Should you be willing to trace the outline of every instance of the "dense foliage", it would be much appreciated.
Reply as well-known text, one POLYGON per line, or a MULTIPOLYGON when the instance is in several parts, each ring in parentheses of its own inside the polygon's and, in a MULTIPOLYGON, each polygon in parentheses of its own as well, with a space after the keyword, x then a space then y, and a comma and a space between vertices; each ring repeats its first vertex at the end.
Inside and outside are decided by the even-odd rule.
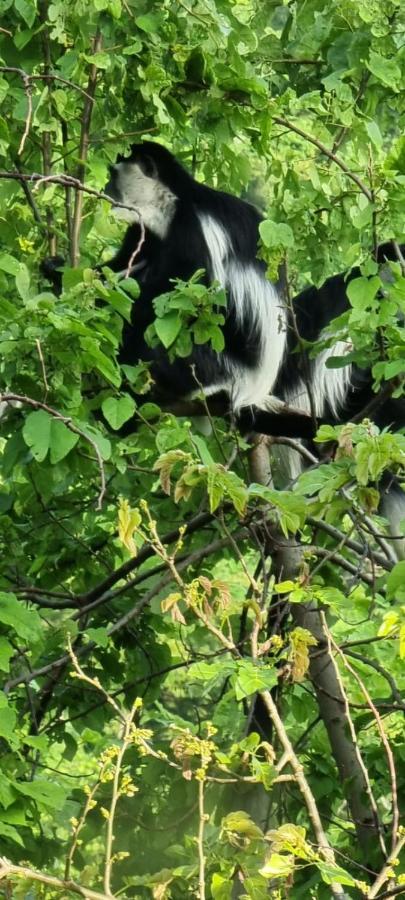
MULTIPOLYGON (((362 275, 350 286, 350 310, 333 332, 352 344, 349 359, 373 368, 376 389, 401 395, 405 367, 403 328, 397 313, 405 311, 404 259, 390 264, 391 282, 382 284, 373 255, 379 241, 404 239, 405 127, 405 16, 401 0, 239 0, 92 0, 0 0, 0 391, 9 404, 1 418, 0 493, 0 667, 4 689, 0 697, 0 888, 6 897, 64 896, 148 898, 273 898, 380 897, 404 890, 405 863, 396 860, 405 841, 397 819, 405 772, 404 710, 405 562, 397 563, 384 521, 377 513, 381 475, 404 470, 404 436, 377 432, 369 421, 320 431, 329 448, 320 464, 316 458, 290 491, 276 478, 269 488, 266 444, 252 446, 219 418, 207 438, 199 421, 158 409, 148 398, 150 377, 144 365, 120 368, 116 359, 121 329, 137 296, 137 282, 107 274, 103 284, 90 266, 110 257, 123 232, 101 197, 109 163, 143 135, 162 140, 206 183, 249 197, 266 209, 261 248, 273 277, 283 261, 291 291, 359 263, 362 275), (39 272, 40 260, 57 252, 68 260, 62 295, 56 298, 39 272), (118 432, 135 414, 137 429, 124 438, 118 432), (136 409, 131 392, 144 393, 145 403, 136 409)), ((221 345, 221 305, 196 279, 158 302, 153 336, 175 353, 186 353, 191 340, 221 345)))

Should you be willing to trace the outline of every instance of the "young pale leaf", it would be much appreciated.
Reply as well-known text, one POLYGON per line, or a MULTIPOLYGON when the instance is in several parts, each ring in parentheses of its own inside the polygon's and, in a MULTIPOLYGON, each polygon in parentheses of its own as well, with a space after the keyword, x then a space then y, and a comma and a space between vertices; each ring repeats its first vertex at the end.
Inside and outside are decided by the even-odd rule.
POLYGON ((227 816, 222 819, 221 825, 223 832, 235 833, 246 837, 251 840, 263 840, 263 833, 261 829, 252 819, 248 813, 242 810, 238 810, 228 814, 227 816))
POLYGON ((295 865, 294 862, 294 856, 290 855, 286 856, 276 853, 271 853, 264 865, 259 871, 262 876, 267 879, 278 878, 287 878, 294 870, 295 865))
POLYGON ((141 523, 141 516, 138 509, 131 509, 128 500, 124 498, 120 498, 120 504, 118 514, 118 532, 119 538, 126 548, 128 549, 132 556, 136 556, 137 548, 133 535, 141 523))
POLYGON ((214 873, 211 882, 211 891, 213 900, 231 900, 233 888, 233 882, 230 876, 225 876, 219 873, 214 873))

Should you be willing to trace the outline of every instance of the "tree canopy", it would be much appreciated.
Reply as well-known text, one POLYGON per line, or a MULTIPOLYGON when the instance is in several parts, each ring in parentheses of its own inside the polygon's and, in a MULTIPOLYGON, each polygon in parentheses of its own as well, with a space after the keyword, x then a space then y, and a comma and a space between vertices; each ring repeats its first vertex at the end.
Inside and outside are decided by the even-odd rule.
MULTIPOLYGON (((370 419, 318 431, 319 458, 304 448, 306 470, 290 487, 278 474, 277 453, 284 439, 242 438, 226 419, 212 416, 210 435, 184 410, 161 409, 149 399, 150 373, 143 363, 121 367, 117 361, 121 330, 139 293, 135 280, 92 269, 110 257, 124 234, 102 195, 110 164, 143 136, 166 144, 199 180, 253 200, 264 212, 259 250, 273 279, 282 265, 289 295, 334 273, 361 266, 348 291, 350 308, 311 350, 314 354, 340 340, 350 342, 350 352, 332 363, 372 369, 376 397, 403 396, 404 358, 405 262, 400 248, 405 221, 405 18, 402 0, 160 0, 53 0, 0 0, 0 539, 3 553, 0 574, 0 893, 7 897, 180 898, 383 898, 405 891, 404 833, 399 823, 404 784, 405 561, 399 562, 378 505, 386 472, 403 478, 405 435, 377 430, 370 419), (56 298, 40 271, 40 261, 57 253, 67 261, 61 295, 56 298), (374 258, 380 242, 392 240, 396 258, 384 280, 374 258), (124 438, 119 429, 135 417, 137 428, 124 438)), ((220 348, 221 332, 212 296, 194 280, 174 286, 176 301, 156 307, 155 339, 183 356, 193 339, 220 348)))

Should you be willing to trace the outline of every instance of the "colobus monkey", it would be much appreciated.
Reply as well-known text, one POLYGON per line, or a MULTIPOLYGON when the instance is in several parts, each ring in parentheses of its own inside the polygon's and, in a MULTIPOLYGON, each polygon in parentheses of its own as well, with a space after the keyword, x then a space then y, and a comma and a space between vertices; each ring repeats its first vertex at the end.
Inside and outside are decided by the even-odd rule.
MULTIPOLYGON (((130 224, 118 253, 107 265, 115 272, 126 271, 141 237, 139 214, 145 228, 145 238, 133 261, 132 273, 140 284, 140 296, 134 303, 131 323, 124 325, 120 361, 131 365, 139 359, 151 362, 151 372, 159 395, 172 401, 192 395, 201 384, 207 396, 225 391, 231 408, 242 423, 260 432, 272 434, 277 419, 277 434, 311 437, 313 428, 308 387, 318 419, 338 423, 361 411, 372 396, 371 374, 350 367, 327 369, 326 362, 330 356, 344 354, 347 346, 338 343, 312 360, 305 354, 291 354, 297 342, 297 332, 306 341, 315 341, 331 320, 348 308, 346 294, 347 280, 359 275, 359 270, 330 278, 320 290, 313 287, 301 293, 293 303, 295 318, 285 304, 281 288, 267 281, 265 263, 257 258, 260 215, 252 205, 226 193, 197 182, 165 147, 153 142, 133 145, 129 157, 120 156, 110 170, 110 179, 104 191, 113 199, 139 212, 115 206, 116 215, 130 224), (144 331, 155 318, 153 299, 171 289, 173 279, 187 280, 199 269, 204 269, 206 285, 216 282, 227 291, 226 319, 223 328, 225 349, 219 354, 208 345, 194 346, 190 357, 170 362, 163 347, 151 349, 144 340, 144 331), (306 415, 290 418, 282 413, 284 402, 300 409, 306 415)), ((405 401, 389 399, 376 413, 375 420, 379 426, 390 425, 397 429, 405 425, 405 401)), ((394 259, 391 244, 380 247, 380 259, 394 259)), ((395 494, 395 503, 405 515, 405 493, 395 494)))

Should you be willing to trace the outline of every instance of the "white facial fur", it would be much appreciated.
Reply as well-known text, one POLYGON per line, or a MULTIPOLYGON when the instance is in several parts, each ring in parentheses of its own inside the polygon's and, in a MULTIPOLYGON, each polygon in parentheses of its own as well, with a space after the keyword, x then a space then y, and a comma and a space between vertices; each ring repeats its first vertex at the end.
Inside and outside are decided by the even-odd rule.
POLYGON ((147 176, 142 170, 138 163, 126 162, 118 162, 114 167, 118 174, 117 185, 123 203, 135 207, 134 211, 118 207, 113 207, 114 213, 118 219, 125 221, 131 224, 138 222, 140 217, 146 227, 155 234, 162 239, 166 236, 175 212, 177 198, 158 178, 147 176), (139 212, 138 216, 135 210, 139 212))

